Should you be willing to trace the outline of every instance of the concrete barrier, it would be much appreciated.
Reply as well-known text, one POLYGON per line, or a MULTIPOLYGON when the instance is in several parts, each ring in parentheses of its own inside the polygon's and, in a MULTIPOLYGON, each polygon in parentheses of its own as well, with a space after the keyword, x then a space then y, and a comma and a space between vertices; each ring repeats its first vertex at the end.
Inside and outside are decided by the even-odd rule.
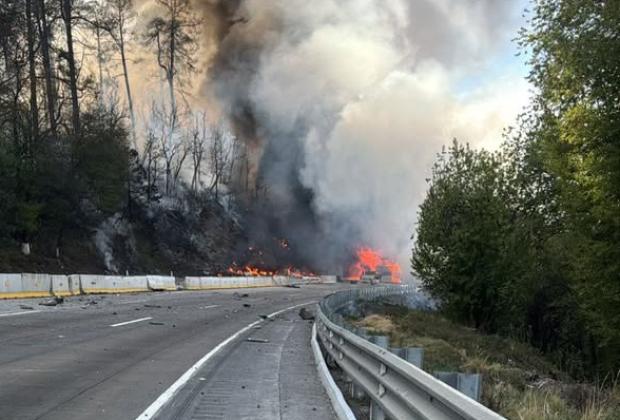
POLYGON ((20 295, 23 293, 22 287, 21 274, 0 274, 0 299, 10 298, 14 298, 25 297, 20 295))
MULTIPOLYGON (((148 276, 124 276, 120 281, 120 288, 125 289, 126 292, 149 291, 148 276)), ((173 282, 174 284, 174 277, 173 282)))
POLYGON ((131 277, 111 276, 85 275, 80 275, 80 288, 82 293, 88 294, 111 293, 124 293, 149 291, 147 280, 146 276, 135 276, 131 277))
POLYGON ((294 277, 287 276, 277 275, 272 277, 272 284, 275 286, 287 286, 292 284, 296 281, 294 277))
POLYGON ((201 278, 199 277, 185 277, 182 282, 182 288, 185 290, 200 290, 201 288, 201 278))
MULTIPOLYGON (((268 276, 231 277, 219 277, 211 276, 209 277, 185 277, 182 283, 182 288, 186 290, 203 290, 218 289, 237 288, 260 287, 270 287, 276 285, 272 277, 268 276)), ((287 285, 287 277, 281 275, 282 279, 278 281, 283 285, 287 285)))
POLYGON ((50 274, 44 274, 22 273, 21 276, 21 297, 43 297, 51 295, 52 282, 50 274))
POLYGON ((80 284, 80 275, 78 274, 70 274, 72 275, 68 275, 68 280, 69 288, 71 292, 72 295, 78 295, 82 293, 81 291, 80 284))
POLYGON ((69 296, 73 295, 73 293, 68 276, 64 275, 51 275, 51 293, 55 296, 69 296))
POLYGON ((202 277, 200 282, 202 290, 203 289, 216 289, 221 288, 223 283, 222 278, 218 277, 214 277, 212 276, 210 277, 202 277))
POLYGON ((321 275, 320 278, 320 282, 324 284, 333 284, 337 283, 337 276, 333 275, 321 275))
POLYGON ((146 276, 147 280, 147 284, 149 289, 155 291, 173 291, 177 290, 176 285, 175 278, 168 276, 146 276))
POLYGON ((221 278, 220 279, 220 288, 236 288, 238 283, 235 281, 236 277, 223 277, 221 278))
POLYGON ((258 277, 254 277, 254 287, 270 287, 275 285, 274 280, 272 276, 262 276, 258 277))

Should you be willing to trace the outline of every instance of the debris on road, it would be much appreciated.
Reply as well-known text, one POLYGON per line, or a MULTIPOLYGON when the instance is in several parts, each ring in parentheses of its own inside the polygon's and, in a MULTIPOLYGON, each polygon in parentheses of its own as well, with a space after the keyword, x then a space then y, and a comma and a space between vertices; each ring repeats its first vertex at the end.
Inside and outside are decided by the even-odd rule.
POLYGON ((273 321, 273 317, 272 319, 271 317, 267 315, 262 314, 258 316, 260 317, 260 318, 264 320, 268 320, 273 321))
POLYGON ((24 305, 19 305, 20 309, 29 310, 33 310, 34 308, 32 306, 24 305))
POLYGON ((255 338, 250 337, 245 340, 249 342, 260 343, 269 343, 269 340, 265 339, 255 338))
POLYGON ((239 294, 241 293, 235 292, 232 295, 234 299, 240 300, 240 299, 249 297, 249 294, 247 293, 239 294))
POLYGON ((164 325, 164 323, 162 322, 157 322, 153 321, 148 323, 151 325, 164 325))
POLYGON ((56 306, 60 304, 64 303, 64 299, 61 297, 57 297, 57 296, 51 299, 43 302, 41 302, 38 304, 41 306, 56 306))
POLYGON ((304 320, 314 320, 315 318, 313 312, 304 307, 302 308, 301 308, 299 312, 299 316, 304 320))
POLYGON ((144 307, 147 308, 162 308, 162 306, 160 305, 148 304, 144 304, 144 307))
POLYGON ((288 284, 290 285, 286 285, 286 287, 293 288, 300 288, 300 286, 296 284, 288 284))
POLYGON ((245 307, 249 307, 247 308, 251 307, 251 304, 245 303, 242 305, 245 307))

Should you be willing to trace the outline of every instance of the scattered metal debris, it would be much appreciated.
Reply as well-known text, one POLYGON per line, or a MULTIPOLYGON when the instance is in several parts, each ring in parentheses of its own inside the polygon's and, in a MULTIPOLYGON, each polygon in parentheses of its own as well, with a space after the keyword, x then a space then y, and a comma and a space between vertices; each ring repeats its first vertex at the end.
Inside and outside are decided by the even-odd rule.
POLYGON ((147 308, 162 308, 162 306, 160 305, 148 304, 144 304, 144 307, 147 308))
POLYGON ((19 305, 20 309, 29 310, 33 310, 34 308, 32 306, 26 305, 19 305))
POLYGON ((251 307, 251 304, 245 303, 242 305, 245 307, 249 307, 247 308, 251 307))
POLYGON ((152 321, 148 323, 151 325, 164 325, 164 323, 162 322, 161 322, 152 321))
POLYGON ((302 307, 299 311, 299 316, 304 320, 314 320, 315 318, 313 312, 304 307, 302 307))
POLYGON ((55 297, 49 300, 42 302, 39 303, 40 306, 56 306, 60 304, 64 303, 64 298, 56 296, 55 297))

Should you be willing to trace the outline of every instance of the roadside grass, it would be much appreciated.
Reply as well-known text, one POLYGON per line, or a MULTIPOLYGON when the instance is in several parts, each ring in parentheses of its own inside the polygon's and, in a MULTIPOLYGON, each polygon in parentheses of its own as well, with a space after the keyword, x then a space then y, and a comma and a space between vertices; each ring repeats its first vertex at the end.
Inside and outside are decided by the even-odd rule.
POLYGON ((453 323, 436 313, 414 310, 393 306, 380 306, 364 311, 372 314, 352 321, 355 325, 366 328, 370 333, 389 335, 392 347, 421 347, 425 349, 423 369, 431 373, 435 371, 456 371, 470 373, 481 373, 484 377, 481 403, 510 419, 523 420, 620 420, 620 385, 617 378, 605 380, 599 385, 576 382, 546 359, 540 352, 524 343, 494 335, 482 334, 473 329, 453 323))

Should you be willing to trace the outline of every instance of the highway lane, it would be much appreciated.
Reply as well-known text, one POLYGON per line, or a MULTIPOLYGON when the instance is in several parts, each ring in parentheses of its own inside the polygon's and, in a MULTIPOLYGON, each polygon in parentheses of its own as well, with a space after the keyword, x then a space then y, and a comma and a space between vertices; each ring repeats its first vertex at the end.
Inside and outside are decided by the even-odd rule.
POLYGON ((74 297, 56 309, 35 306, 41 300, 30 300, 27 304, 40 312, 26 314, 19 306, 26 301, 0 301, 0 419, 134 419, 198 360, 224 340, 262 315, 298 304, 318 299, 342 286, 325 286, 294 288, 276 288, 246 289, 204 292, 151 293, 100 297, 74 297), (248 297, 237 296, 247 293, 248 297))

